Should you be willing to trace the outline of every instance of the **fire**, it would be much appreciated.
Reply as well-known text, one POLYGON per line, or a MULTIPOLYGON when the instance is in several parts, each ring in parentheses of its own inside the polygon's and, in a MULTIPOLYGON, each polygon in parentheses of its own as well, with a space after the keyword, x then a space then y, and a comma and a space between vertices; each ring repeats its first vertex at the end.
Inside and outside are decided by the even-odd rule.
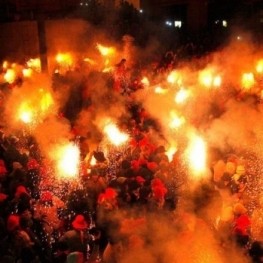
POLYGON ((3 61, 2 68, 6 70, 7 69, 9 64, 8 61, 3 61))
POLYGON ((27 102, 23 102, 25 103, 22 103, 19 109, 18 118, 23 122, 26 124, 32 123, 33 121, 33 119, 34 113, 32 109, 27 102))
POLYGON ((182 83, 182 80, 180 75, 179 72, 174 70, 175 71, 170 72, 170 73, 167 78, 167 82, 171 84, 175 84, 175 83, 179 85, 183 84, 182 83))
POLYGON ((148 78, 146 77, 144 77, 141 79, 141 83, 146 86, 149 86, 150 84, 150 82, 148 78))
POLYGON ((104 130, 105 133, 112 144, 116 146, 119 146, 123 144, 128 141, 129 137, 129 135, 120 131, 117 126, 113 123, 109 123, 105 125, 104 130))
POLYGON ((70 53, 58 53, 55 59, 56 59, 56 62, 61 66, 67 67, 71 67, 73 63, 73 61, 72 57, 70 53))
POLYGON ((263 59, 262 59, 258 61, 256 67, 256 71, 261 74, 263 73, 263 59))
POLYGON ((171 122, 170 120, 169 127, 172 129, 176 129, 183 125, 185 122, 185 118, 183 116, 179 117, 174 111, 171 111, 170 114, 171 122))
POLYGON ((33 59, 29 59, 26 63, 27 67, 32 69, 38 72, 41 72, 41 63, 40 58, 31 58, 33 59))
POLYGON ((46 112, 53 104, 54 106, 54 101, 52 96, 51 93, 47 92, 42 89, 40 89, 39 92, 41 93, 40 104, 40 108, 42 113, 46 112))
POLYGON ((26 78, 28 78, 32 76, 33 72, 31 68, 24 68, 22 71, 23 76, 26 78))
POLYGON ((96 44, 98 45, 96 46, 102 56, 108 56, 112 55, 115 51, 116 50, 112 47, 107 47, 100 44, 96 44))
POLYGON ((95 166, 97 163, 97 161, 95 157, 93 155, 90 161, 90 166, 95 166))
POLYGON ((9 83, 12 84, 16 79, 16 73, 14 69, 10 69, 9 67, 4 75, 4 80, 9 83))
POLYGON ((206 168, 206 161, 207 157, 206 148, 206 144, 204 140, 200 137, 196 135, 192 135, 190 138, 190 142, 188 150, 188 157, 189 163, 191 170, 194 175, 199 177, 200 176, 205 172, 206 168))
POLYGON ((189 91, 183 88, 181 88, 177 93, 175 97, 175 102, 179 104, 184 103, 182 102, 186 102, 184 101, 189 97, 190 93, 189 91))
POLYGON ((84 62, 86 62, 90 64, 90 65, 94 65, 97 63, 95 61, 89 58, 84 58, 84 62))
POLYGON ((244 73, 242 77, 242 87, 248 90, 249 89, 253 87, 255 83, 255 81, 254 74, 252 73, 244 73))
POLYGON ((55 156, 57 163, 57 167, 59 175, 65 178, 73 178, 77 176, 79 172, 80 160, 80 151, 77 145, 73 143, 68 143, 57 148, 56 153, 55 151, 55 156))
POLYGON ((208 88, 213 87, 220 87, 222 82, 222 80, 221 76, 218 75, 214 76, 211 70, 205 69, 199 73, 199 80, 200 84, 208 88))
POLYGON ((177 151, 177 147, 173 145, 171 145, 165 153, 168 158, 168 159, 170 163, 173 159, 174 155, 177 151))
POLYGON ((156 88, 155 86, 155 91, 154 89, 155 93, 160 94, 165 94, 169 91, 168 90, 163 88, 159 86, 157 86, 156 88))

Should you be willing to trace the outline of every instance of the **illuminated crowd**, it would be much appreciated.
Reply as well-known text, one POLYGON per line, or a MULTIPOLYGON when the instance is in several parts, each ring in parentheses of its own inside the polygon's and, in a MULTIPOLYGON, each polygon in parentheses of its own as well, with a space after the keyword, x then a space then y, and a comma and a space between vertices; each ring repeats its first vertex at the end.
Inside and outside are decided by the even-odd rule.
POLYGON ((6 61, 2 63, 0 98, 0 252, 0 262, 145 262, 149 263, 174 262, 223 262, 263 262, 263 194, 261 136, 263 62, 261 52, 254 53, 243 43, 235 43, 224 52, 201 59, 192 58, 191 63, 179 60, 174 52, 168 51, 161 58, 150 61, 136 60, 132 37, 125 36, 122 53, 113 47, 96 44, 97 55, 84 57, 68 52, 56 54, 54 58, 51 78, 40 73, 40 59, 30 59, 23 65, 6 61))

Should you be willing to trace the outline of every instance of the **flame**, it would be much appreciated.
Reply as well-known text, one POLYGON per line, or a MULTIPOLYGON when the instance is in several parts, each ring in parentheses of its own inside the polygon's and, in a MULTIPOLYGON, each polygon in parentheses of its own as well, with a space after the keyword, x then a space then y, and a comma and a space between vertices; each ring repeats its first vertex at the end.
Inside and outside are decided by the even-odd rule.
POLYGON ((141 80, 141 83, 145 85, 145 86, 149 86, 150 84, 150 82, 148 78, 147 77, 143 77, 141 80))
POLYGON ((188 149, 188 158, 191 170, 194 175, 199 177, 200 176, 203 174, 206 169, 206 161, 207 157, 206 150, 206 144, 204 140, 200 137, 194 134, 190 137, 190 143, 188 149))
POLYGON ((73 61, 72 57, 70 53, 59 53, 55 56, 57 57, 55 58, 57 63, 62 66, 67 67, 68 67, 72 66, 73 62, 73 61))
POLYGON ((89 64, 93 65, 97 64, 95 63, 97 62, 89 58, 84 58, 84 62, 88 62, 89 64))
POLYGON ((20 107, 18 111, 18 118, 23 122, 26 124, 32 123, 33 121, 33 119, 34 113, 32 109, 28 103, 29 102, 23 102, 20 107))
POLYGON ((22 71, 23 76, 26 78, 27 78, 31 77, 33 72, 31 68, 24 68, 22 71))
POLYGON ((68 178, 73 178, 77 176, 79 172, 80 160, 80 151, 77 145, 73 143, 69 143, 64 145, 59 146, 55 152, 55 155, 58 172, 61 177, 68 178))
POLYGON ((95 157, 93 155, 90 161, 90 166, 95 166, 97 163, 97 161, 95 157))
POLYGON ((167 82, 171 84, 175 84, 175 83, 179 85, 183 84, 182 83, 182 79, 179 73, 180 72, 173 70, 175 71, 171 71, 167 78, 167 82))
POLYGON ((244 73, 242 77, 242 87, 248 90, 249 89, 253 87, 255 83, 254 74, 252 73, 244 73))
POLYGON ((263 74, 263 59, 262 59, 258 61, 256 67, 256 71, 261 74, 262 72, 263 74))
POLYGON ((170 120, 169 127, 172 129, 176 129, 183 125, 185 122, 185 118, 183 116, 179 117, 175 112, 176 111, 171 111, 170 114, 171 122, 170 120))
POLYGON ((52 96, 50 92, 47 92, 42 89, 39 90, 41 94, 40 103, 40 109, 42 113, 45 113, 53 104, 54 106, 54 101, 52 96))
POLYGON ((32 69, 38 72, 42 71, 41 70, 41 63, 40 58, 33 58, 29 59, 26 63, 27 67, 32 69))
POLYGON ((121 146, 119 145, 123 144, 128 141, 129 137, 129 135, 120 131, 117 126, 113 123, 109 123, 105 125, 104 130, 105 134, 109 137, 108 138, 112 144, 116 146, 121 146))
POLYGON ((168 90, 163 88, 159 86, 157 86, 156 88, 155 86, 155 91, 154 89, 155 93, 160 94, 165 94, 169 91, 168 90))
POLYGON ((4 77, 5 81, 11 84, 15 81, 16 77, 16 73, 14 69, 7 69, 6 74, 5 72, 4 77))
POLYGON ((177 147, 173 145, 171 145, 165 153, 168 158, 168 159, 170 163, 173 159, 174 155, 177 151, 177 147))
POLYGON ((7 69, 9 64, 8 61, 3 61, 2 67, 3 69, 7 69))
POLYGON ((109 56, 113 54, 114 52, 115 54, 115 48, 111 47, 107 47, 100 44, 96 44, 98 45, 96 46, 102 56, 109 56))
POLYGON ((222 79, 220 75, 215 75, 213 74, 213 70, 209 69, 205 69, 199 73, 199 80, 200 84, 208 88, 213 87, 220 87, 222 82, 222 79))
POLYGON ((184 103, 182 102, 186 102, 184 101, 189 97, 190 93, 189 91, 183 88, 181 88, 177 93, 175 97, 175 102, 179 104, 184 103))

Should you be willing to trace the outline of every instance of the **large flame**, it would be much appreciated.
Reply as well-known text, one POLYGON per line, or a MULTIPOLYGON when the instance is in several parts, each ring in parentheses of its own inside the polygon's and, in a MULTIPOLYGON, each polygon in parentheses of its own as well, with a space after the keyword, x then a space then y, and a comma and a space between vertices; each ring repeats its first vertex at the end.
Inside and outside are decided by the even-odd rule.
POLYGON ((117 126, 113 123, 107 123, 104 128, 104 132, 107 136, 109 140, 113 145, 118 146, 119 146, 127 142, 129 138, 129 135, 120 131, 117 126))
POLYGON ((190 169, 193 175, 197 178, 204 176, 207 167, 206 163, 207 159, 207 153, 206 144, 204 140, 199 136, 195 134, 191 134, 190 139, 189 146, 187 150, 187 155, 189 162, 190 169))
POLYGON ((41 72, 41 63, 40 58, 33 58, 29 59, 26 63, 27 67, 32 69, 38 72, 41 72))
POLYGON ((55 56, 57 57, 55 58, 57 63, 61 66, 64 67, 71 67, 73 64, 73 59, 71 54, 69 53, 59 53, 55 56))
POLYGON ((175 102, 179 104, 180 104, 184 103, 189 96, 190 95, 190 91, 183 88, 182 88, 176 93, 175 98, 175 102))
POLYGON ((221 76, 217 75, 214 75, 213 70, 211 69, 205 69, 199 73, 199 80, 200 84, 208 88, 215 87, 220 87, 222 82, 222 80, 221 76))
POLYGON ((255 84, 255 81, 254 74, 250 72, 251 73, 244 73, 242 77, 242 87, 247 90, 251 89, 255 84))
POLYGON ((261 74, 262 72, 263 74, 263 59, 260 59, 257 63, 256 67, 256 71, 261 74))
POLYGON ((185 122, 185 118, 182 116, 178 116, 178 114, 176 112, 172 110, 170 113, 170 118, 169 127, 172 129, 176 129, 182 126, 185 122))
POLYGON ((16 78, 16 73, 14 69, 8 68, 10 69, 7 69, 5 74, 4 75, 4 80, 9 83, 11 84, 15 82, 16 78))
POLYGON ((35 113, 34 113, 32 109, 28 103, 29 102, 23 102, 20 106, 18 110, 18 117, 23 123, 28 124, 32 123, 34 118, 35 113))
POLYGON ((98 43, 97 46, 96 46, 102 56, 109 56, 115 53, 115 48, 113 47, 107 47, 102 45, 98 43))
POLYGON ((175 70, 174 70, 171 72, 170 73, 167 78, 167 82, 171 84, 175 84, 180 85, 182 84, 182 78, 179 72, 175 70))
POLYGON ((65 144, 58 147, 57 148, 54 155, 56 163, 59 176, 63 178, 74 178, 79 174, 80 160, 80 152, 79 147, 75 144, 71 142, 66 144, 65 144))

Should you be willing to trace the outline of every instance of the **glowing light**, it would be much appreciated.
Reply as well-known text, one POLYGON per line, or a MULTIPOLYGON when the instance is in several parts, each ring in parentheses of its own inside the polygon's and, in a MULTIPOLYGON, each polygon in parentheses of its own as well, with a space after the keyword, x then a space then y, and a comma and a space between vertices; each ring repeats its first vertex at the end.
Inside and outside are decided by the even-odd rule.
POLYGON ((111 143, 116 146, 119 146, 127 142, 129 138, 128 134, 121 132, 118 128, 114 123, 109 123, 105 125, 104 130, 104 131, 106 134, 111 143))
POLYGON ((222 82, 222 80, 221 76, 215 76, 213 80, 213 86, 216 87, 220 87, 222 82))
POLYGON ((89 58, 84 58, 84 62, 87 62, 92 65, 95 65, 97 63, 95 61, 89 58))
POLYGON ((14 69, 7 69, 6 73, 4 75, 4 80, 9 83, 11 84, 15 81, 16 77, 16 73, 14 69))
POLYGON ((149 86, 150 84, 150 82, 148 78, 146 77, 144 77, 141 79, 141 83, 146 86, 149 86))
POLYGON ((52 95, 48 92, 47 92, 42 89, 39 90, 41 94, 40 103, 40 109, 42 112, 46 112, 53 104, 54 106, 54 101, 52 95))
POLYGON ((154 91, 156 92, 154 93, 161 94, 165 94, 169 91, 166 89, 162 88, 159 86, 157 87, 155 87, 154 91))
POLYGON ((55 59, 56 59, 56 62, 60 65, 65 67, 69 67, 73 65, 73 61, 72 57, 70 53, 58 53, 55 59))
POLYGON ((22 71, 23 76, 26 78, 27 78, 31 77, 33 72, 31 68, 24 68, 22 71))
POLYGON ((262 59, 258 61, 256 67, 256 71, 261 74, 262 72, 263 74, 263 59, 262 59))
POLYGON ((9 64, 8 61, 4 61, 2 65, 3 69, 7 69, 9 64))
POLYGON ((41 63, 40 58, 33 58, 29 59, 26 63, 27 67, 32 69, 38 72, 42 71, 41 70, 41 63))
POLYGON ((254 74, 252 73, 244 73, 242 77, 242 87, 248 90, 249 89, 253 87, 255 83, 254 74))
POLYGON ((170 120, 169 127, 172 129, 176 129, 183 125, 185 122, 185 118, 183 116, 179 117, 174 111, 171 111, 170 114, 171 122, 170 120))
POLYGON ((63 145, 57 149, 56 155, 57 159, 57 167, 60 175, 65 178, 73 178, 77 176, 79 171, 80 161, 80 151, 77 145, 73 143, 69 143, 65 145, 63 145))
POLYGON ((23 122, 26 124, 32 123, 33 121, 33 119, 34 113, 32 109, 27 102, 23 102, 25 103, 22 103, 18 111, 18 118, 23 122))
POLYGON ((97 163, 97 161, 95 157, 93 155, 90 161, 90 166, 95 166, 97 163))
POLYGON ((168 158, 168 159, 170 163, 173 159, 174 155, 177 151, 177 147, 172 145, 172 147, 171 145, 165 153, 168 158))
POLYGON ((204 71, 200 72, 199 79, 200 83, 204 86, 207 87, 211 87, 213 82, 213 77, 210 71, 208 70, 202 70, 204 71))
POLYGON ((190 93, 188 90, 181 88, 183 89, 180 89, 177 93, 175 97, 175 102, 179 104, 184 103, 187 98, 189 97, 190 93))
POLYGON ((182 80, 180 74, 176 71, 175 70, 171 72, 170 73, 167 78, 167 82, 171 84, 175 84, 175 83, 179 85, 183 84, 182 83, 182 80))
POLYGON ((198 177, 202 175, 206 169, 206 144, 204 140, 200 137, 196 135, 192 135, 190 139, 190 141, 188 149, 188 157, 191 170, 194 175, 198 177))
POLYGON ((102 56, 109 56, 115 53, 115 49, 112 47, 107 47, 100 44, 96 44, 98 45, 96 46, 102 56))

